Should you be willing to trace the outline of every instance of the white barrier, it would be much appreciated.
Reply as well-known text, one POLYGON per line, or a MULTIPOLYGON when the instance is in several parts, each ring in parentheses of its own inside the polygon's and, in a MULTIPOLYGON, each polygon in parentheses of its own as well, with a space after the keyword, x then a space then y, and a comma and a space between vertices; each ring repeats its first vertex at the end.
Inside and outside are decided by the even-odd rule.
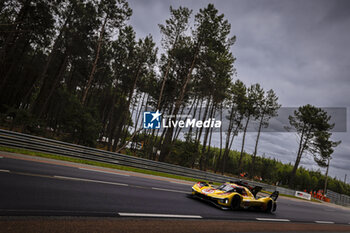
POLYGON ((297 191, 295 192, 295 196, 303 199, 310 200, 311 200, 311 195, 308 193, 297 191))

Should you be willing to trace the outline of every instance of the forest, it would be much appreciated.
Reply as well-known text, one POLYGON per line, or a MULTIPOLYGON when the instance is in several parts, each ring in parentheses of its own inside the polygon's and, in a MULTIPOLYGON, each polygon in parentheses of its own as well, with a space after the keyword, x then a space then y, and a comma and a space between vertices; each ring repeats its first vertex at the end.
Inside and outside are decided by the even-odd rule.
MULTIPOLYGON (((319 171, 310 171, 298 166, 302 156, 309 152, 320 167, 326 167, 335 147, 341 142, 332 142, 330 130, 335 126, 328 123, 330 118, 322 109, 309 105, 301 106, 289 120, 301 138, 295 164, 284 164, 274 159, 258 156, 258 146, 261 129, 268 126, 270 119, 276 116, 280 105, 273 89, 265 89, 258 83, 248 86, 243 82, 245 77, 238 77, 234 64, 236 59, 232 51, 236 38, 227 19, 211 4, 204 6, 197 12, 182 6, 176 9, 170 6, 168 19, 158 25, 162 38, 161 42, 155 41, 151 34, 143 38, 138 38, 134 29, 128 22, 133 12, 126 0, 52 0, 5 0, 0 2, 0 127, 2 128, 112 151, 224 174, 236 175, 246 171, 250 179, 262 178, 263 182, 301 189, 314 190, 322 189, 326 176, 319 171), (169 115, 186 114, 188 109, 196 116, 205 119, 218 115, 230 123, 226 132, 213 133, 211 128, 194 128, 185 133, 173 127, 163 130, 143 129, 142 112, 156 110, 169 115), (247 129, 252 120, 258 122, 257 136, 253 154, 247 154, 244 149, 247 129), (232 151, 232 145, 239 134, 243 135, 241 151, 232 151), (212 137, 219 137, 220 147, 213 144, 212 137), (135 148, 138 142, 143 148, 135 148), (223 114, 226 109, 229 114, 223 114)), ((335 178, 328 178, 328 187, 333 191, 350 195, 350 186, 335 178)))

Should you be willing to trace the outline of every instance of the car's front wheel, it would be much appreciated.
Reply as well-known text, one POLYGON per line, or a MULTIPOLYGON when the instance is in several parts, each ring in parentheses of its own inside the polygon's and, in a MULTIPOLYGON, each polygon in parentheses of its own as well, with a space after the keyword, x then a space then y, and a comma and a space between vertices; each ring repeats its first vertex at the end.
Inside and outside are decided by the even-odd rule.
POLYGON ((231 202, 231 206, 232 210, 236 210, 240 209, 241 198, 237 195, 236 195, 232 198, 231 202))

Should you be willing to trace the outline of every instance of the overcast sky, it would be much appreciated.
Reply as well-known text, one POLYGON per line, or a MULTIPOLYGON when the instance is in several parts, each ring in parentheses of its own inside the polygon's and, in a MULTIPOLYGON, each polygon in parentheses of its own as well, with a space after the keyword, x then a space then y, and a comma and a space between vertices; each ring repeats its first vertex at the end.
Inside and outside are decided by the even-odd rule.
MULTIPOLYGON (((189 0, 184 1, 154 0, 129 0, 130 6, 133 10, 133 14, 129 22, 134 28, 138 38, 151 34, 160 47, 161 35, 157 24, 164 23, 169 16, 169 9, 170 5, 176 8, 181 5, 193 9, 194 14, 212 2, 231 24, 231 35, 236 35, 237 40, 232 49, 233 54, 237 59, 235 63, 238 78, 248 85, 259 82, 265 90, 272 89, 276 92, 283 107, 296 107, 307 104, 311 104, 320 107, 346 107, 349 116, 350 101, 350 1, 328 0, 222 0, 211 1, 189 0)), ((296 137, 294 133, 262 133, 258 154, 263 154, 267 157, 274 157, 281 161, 294 163, 297 149, 296 137)), ((347 133, 333 133, 335 140, 342 140, 342 144, 335 149, 329 172, 332 177, 336 176, 343 180, 346 173, 348 174, 347 182, 350 183, 350 150, 349 117, 347 119, 347 133)), ((246 150, 249 154, 253 151, 256 133, 248 133, 247 137, 246 150)), ((301 165, 310 169, 319 169, 310 157, 305 156, 301 161, 301 165)), ((238 137, 234 144, 235 149, 240 148, 240 138, 238 137)))

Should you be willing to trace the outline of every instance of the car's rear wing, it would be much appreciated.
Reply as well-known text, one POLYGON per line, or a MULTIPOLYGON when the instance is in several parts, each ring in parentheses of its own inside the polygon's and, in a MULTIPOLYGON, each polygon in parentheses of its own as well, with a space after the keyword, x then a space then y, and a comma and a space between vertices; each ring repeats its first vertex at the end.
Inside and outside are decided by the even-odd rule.
POLYGON ((243 186, 249 189, 255 198, 256 198, 257 193, 261 191, 262 189, 262 187, 260 186, 251 187, 247 182, 242 182, 244 181, 240 180, 235 182, 231 181, 230 182, 230 183, 234 183, 238 185, 243 186))
POLYGON ((256 199, 256 197, 257 193, 261 191, 262 189, 262 187, 260 186, 255 186, 255 187, 251 189, 251 192, 256 199))
POLYGON ((247 182, 243 182, 242 180, 237 180, 239 181, 231 181, 228 183, 233 183, 238 185, 243 186, 249 189, 250 190, 252 190, 252 187, 250 186, 249 185, 247 182))
POLYGON ((276 201, 279 195, 279 191, 274 191, 270 196, 270 198, 274 200, 275 201, 276 201))

